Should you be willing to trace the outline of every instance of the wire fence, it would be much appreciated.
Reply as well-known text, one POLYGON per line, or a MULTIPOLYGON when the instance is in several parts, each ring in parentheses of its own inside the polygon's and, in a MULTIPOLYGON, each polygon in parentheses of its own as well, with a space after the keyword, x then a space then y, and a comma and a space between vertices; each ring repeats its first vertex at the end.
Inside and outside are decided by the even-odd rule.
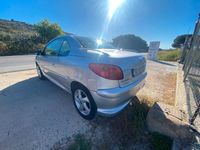
POLYGON ((191 38, 186 38, 185 42, 182 48, 182 55, 180 61, 181 62, 185 65, 183 65, 184 76, 184 80, 185 84, 186 82, 189 84, 187 84, 192 92, 193 93, 188 95, 191 97, 192 96, 194 100, 196 106, 194 110, 193 108, 192 114, 190 119, 190 123, 193 124, 196 119, 200 114, 200 17, 196 23, 194 32, 191 38))

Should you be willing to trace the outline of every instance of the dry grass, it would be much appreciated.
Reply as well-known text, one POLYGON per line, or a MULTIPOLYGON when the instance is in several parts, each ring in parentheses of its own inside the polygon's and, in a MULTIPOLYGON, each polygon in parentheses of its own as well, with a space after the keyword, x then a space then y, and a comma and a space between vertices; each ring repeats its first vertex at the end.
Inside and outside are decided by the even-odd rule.
POLYGON ((141 147, 138 149, 148 149, 150 142, 149 144, 149 139, 151 136, 147 129, 146 124, 146 117, 148 112, 151 105, 151 104, 143 100, 139 100, 136 96, 133 101, 134 102, 131 106, 130 104, 127 109, 126 109, 118 115, 112 118, 98 117, 93 121, 90 123, 93 127, 92 131, 93 129, 94 131, 96 127, 104 129, 103 136, 99 142, 95 143, 96 149, 98 149, 104 147, 104 149, 116 149, 114 148, 121 149, 134 149, 137 147, 141 147), (108 130, 105 129, 108 128, 108 130))
POLYGON ((159 51, 157 56, 159 60, 166 61, 175 61, 179 60, 181 54, 179 49, 174 49, 170 50, 167 50, 159 51))
MULTIPOLYGON (((157 101, 166 103, 167 104, 174 105, 175 101, 176 85, 176 76, 177 78, 176 72, 172 71, 168 68, 166 67, 170 67, 156 62, 150 62, 154 64, 149 64, 147 72, 148 72, 148 74, 144 88, 138 93, 138 97, 141 99, 145 99, 151 102, 157 102, 157 101)), ((176 67, 174 67, 175 69, 176 71, 176 67)))

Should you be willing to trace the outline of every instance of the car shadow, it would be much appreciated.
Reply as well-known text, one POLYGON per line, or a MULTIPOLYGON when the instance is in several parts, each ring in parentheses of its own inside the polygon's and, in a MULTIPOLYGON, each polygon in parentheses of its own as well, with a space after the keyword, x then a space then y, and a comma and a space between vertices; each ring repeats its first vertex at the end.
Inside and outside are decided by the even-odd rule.
MULTIPOLYGON (((63 141, 62 137, 71 137, 76 134, 83 134, 87 133, 92 134, 93 137, 105 137, 101 134, 105 134, 107 138, 111 132, 113 137, 118 136, 117 140, 122 140, 122 143, 128 141, 128 138, 133 137, 138 131, 142 133, 146 131, 145 122, 148 106, 140 101, 136 96, 133 100, 133 105, 128 105, 127 108, 116 116, 112 117, 105 117, 97 116, 93 121, 88 121, 80 117, 73 104, 71 95, 66 92, 55 85, 48 80, 41 80, 37 77, 34 77, 14 84, 4 89, 0 93, 0 116, 1 120, 0 129, 0 145, 6 149, 15 149, 15 147, 19 147, 19 149, 46 149, 46 147, 49 149, 57 142, 63 141)), ((68 142, 64 140, 65 143, 68 142)))
POLYGON ((55 85, 48 80, 41 80, 37 77, 33 77, 23 81, 19 82, 8 87, 4 89, 0 92, 0 116, 1 120, 0 127, 0 147, 4 147, 4 149, 14 149, 18 146, 18 149, 50 149, 52 145, 58 141, 63 137, 67 136, 70 137, 75 134, 80 133, 85 133, 89 129, 88 122, 80 117, 76 111, 73 103, 71 95, 66 92, 55 85))

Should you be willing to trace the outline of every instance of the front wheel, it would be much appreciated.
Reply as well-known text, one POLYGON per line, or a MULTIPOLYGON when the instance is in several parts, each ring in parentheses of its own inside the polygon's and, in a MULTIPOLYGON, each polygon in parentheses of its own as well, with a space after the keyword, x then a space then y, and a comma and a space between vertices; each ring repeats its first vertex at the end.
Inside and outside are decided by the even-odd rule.
POLYGON ((97 108, 92 96, 91 95, 88 89, 81 85, 76 85, 72 90, 73 99, 75 107, 80 115, 85 119, 90 120, 91 120, 95 117, 97 110, 97 108))

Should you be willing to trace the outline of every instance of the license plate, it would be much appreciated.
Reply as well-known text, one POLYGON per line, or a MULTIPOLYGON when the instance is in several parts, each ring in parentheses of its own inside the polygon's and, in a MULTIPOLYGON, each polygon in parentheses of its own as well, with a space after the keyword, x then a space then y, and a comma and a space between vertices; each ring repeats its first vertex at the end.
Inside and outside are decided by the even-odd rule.
POLYGON ((139 67, 141 68, 137 68, 131 69, 132 77, 135 77, 139 75, 143 72, 145 67, 139 67))

